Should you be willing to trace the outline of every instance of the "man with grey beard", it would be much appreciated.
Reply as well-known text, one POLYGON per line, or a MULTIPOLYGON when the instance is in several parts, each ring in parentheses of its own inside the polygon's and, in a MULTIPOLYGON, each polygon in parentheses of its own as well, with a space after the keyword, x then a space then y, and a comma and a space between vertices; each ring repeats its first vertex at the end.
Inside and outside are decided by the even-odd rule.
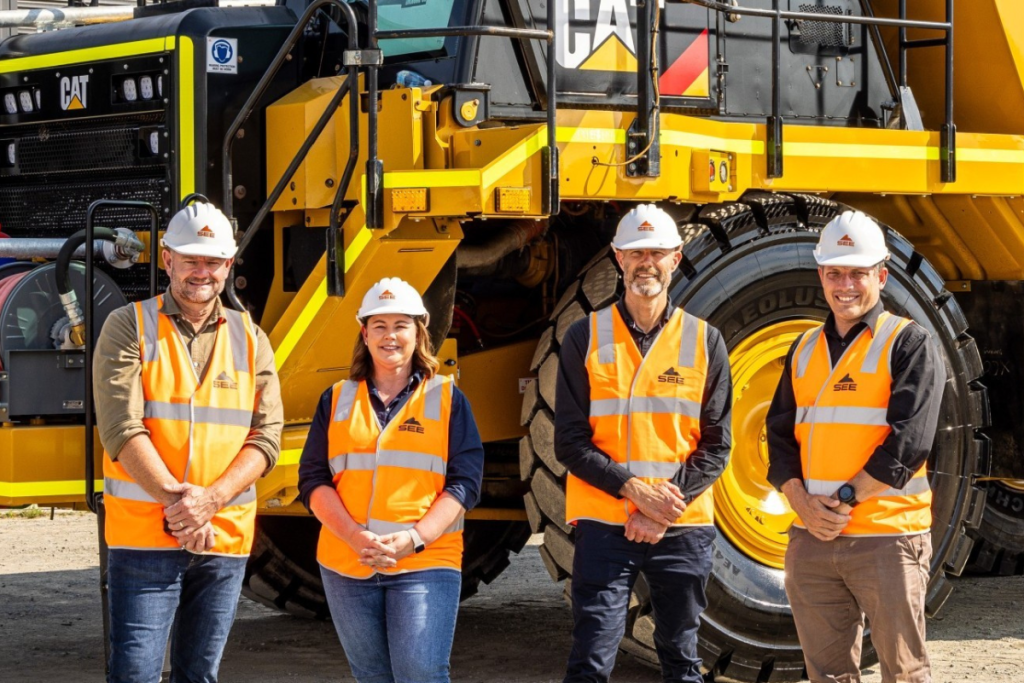
POLYGON ((732 391, 727 349, 717 328, 669 303, 670 279, 682 260, 682 243, 674 219, 654 205, 638 205, 621 218, 612 246, 626 286, 621 300, 571 325, 561 345, 555 412, 555 455, 567 469, 566 520, 576 527, 571 593, 574 619, 573 640, 565 683, 607 681, 614 666, 618 646, 625 629, 630 593, 639 574, 643 573, 650 591, 655 627, 654 639, 664 681, 695 683, 702 681, 696 640, 700 614, 707 606, 705 588, 712 564, 711 553, 714 538, 712 485, 725 468, 730 452, 732 391))
POLYGON ((122 307, 108 316, 97 344, 94 366, 97 422, 104 453, 104 499, 108 570, 110 634, 109 682, 155 683, 160 680, 165 651, 170 637, 171 681, 215 683, 223 650, 231 627, 254 534, 256 499, 254 482, 274 466, 279 453, 283 414, 272 346, 247 313, 223 308, 219 300, 236 251, 232 225, 220 211, 204 201, 184 207, 170 221, 162 240, 162 261, 170 280, 166 294, 122 307))

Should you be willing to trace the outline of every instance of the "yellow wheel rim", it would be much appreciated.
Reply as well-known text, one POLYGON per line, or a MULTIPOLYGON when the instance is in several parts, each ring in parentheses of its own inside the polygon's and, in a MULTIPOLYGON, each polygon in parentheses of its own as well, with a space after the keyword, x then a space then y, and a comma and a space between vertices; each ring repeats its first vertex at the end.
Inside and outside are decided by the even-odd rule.
POLYGON ((717 525, 730 541, 746 555, 765 565, 782 569, 788 539, 787 532, 795 516, 784 497, 767 482, 768 457, 765 418, 782 372, 789 349, 799 334, 821 323, 807 319, 799 319, 775 324, 760 330, 742 341, 730 354, 734 393, 732 453, 729 466, 715 485, 715 512, 717 525))

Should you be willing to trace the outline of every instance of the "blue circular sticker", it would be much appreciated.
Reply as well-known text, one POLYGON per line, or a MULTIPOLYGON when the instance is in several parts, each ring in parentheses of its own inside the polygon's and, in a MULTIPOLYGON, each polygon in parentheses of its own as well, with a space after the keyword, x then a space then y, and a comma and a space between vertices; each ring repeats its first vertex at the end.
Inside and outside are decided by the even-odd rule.
POLYGON ((213 43, 211 50, 212 57, 217 63, 222 65, 227 64, 232 60, 233 54, 233 49, 230 42, 223 39, 219 39, 213 43))

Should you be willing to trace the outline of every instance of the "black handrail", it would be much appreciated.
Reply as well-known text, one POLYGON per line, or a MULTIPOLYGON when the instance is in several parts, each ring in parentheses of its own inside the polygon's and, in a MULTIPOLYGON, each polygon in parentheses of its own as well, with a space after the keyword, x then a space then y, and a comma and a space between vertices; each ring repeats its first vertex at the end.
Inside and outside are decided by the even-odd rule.
MULTIPOLYGON (((226 216, 233 221, 233 181, 232 150, 237 133, 265 94, 271 83, 315 14, 325 6, 331 5, 339 9, 345 19, 348 50, 358 49, 358 24, 354 12, 349 4, 340 0, 316 0, 307 8, 282 45, 274 59, 226 132, 222 146, 222 173, 223 195, 222 208, 226 216)), ((236 253, 236 262, 251 242, 263 221, 334 114, 344 96, 350 93, 350 129, 355 131, 350 136, 350 156, 358 153, 358 96, 358 64, 348 65, 346 79, 338 89, 275 187, 263 204, 239 241, 236 253)), ((225 292, 230 303, 238 310, 245 310, 244 304, 239 298, 235 287, 234 266, 226 281, 225 292)), ((334 207, 339 205, 339 198, 347 191, 348 182, 344 176, 335 194, 334 207)), ((351 171, 347 175, 351 179, 351 171)))
POLYGON ((150 212, 150 262, 149 293, 150 297, 156 296, 158 280, 159 236, 158 232, 160 220, 159 211, 151 203, 134 200, 101 200, 93 201, 87 211, 86 222, 84 307, 85 333, 84 362, 84 377, 85 391, 83 399, 85 418, 85 496, 87 505, 94 514, 99 512, 99 496, 95 493, 94 436, 95 422, 93 392, 93 366, 94 286, 93 277, 94 269, 93 260, 95 216, 102 210, 117 208, 140 209, 150 212))
POLYGON ((906 19, 906 0, 899 1, 899 18, 895 19, 869 16, 836 15, 780 10, 778 1, 773 0, 773 9, 741 7, 714 0, 683 0, 720 13, 773 19, 773 72, 772 111, 767 122, 768 151, 767 166, 768 176, 773 178, 782 176, 782 119, 779 93, 781 82, 779 74, 781 21, 785 20, 895 27, 899 28, 899 59, 900 85, 906 88, 907 76, 906 49, 944 45, 946 50, 945 99, 945 121, 940 132, 940 150, 941 178, 943 182, 956 182, 955 151, 955 126, 953 120, 953 0, 946 0, 946 22, 912 20, 906 19), (944 31, 944 40, 907 40, 905 30, 909 28, 944 31))
MULTIPOLYGON (((376 51, 380 40, 434 37, 478 36, 494 36, 546 41, 549 45, 547 59, 547 91, 546 113, 548 145, 542 154, 542 163, 546 180, 542 200, 542 210, 549 215, 556 214, 559 205, 557 133, 557 100, 555 51, 556 47, 555 14, 555 1, 547 2, 547 30, 481 26, 467 26, 381 31, 377 30, 377 16, 378 0, 368 0, 368 12, 370 49, 376 51)), ((383 163, 378 157, 377 138, 378 118, 377 105, 377 79, 379 64, 371 63, 367 65, 368 117, 367 201, 366 222, 369 229, 383 228, 383 196, 382 191, 383 163)))

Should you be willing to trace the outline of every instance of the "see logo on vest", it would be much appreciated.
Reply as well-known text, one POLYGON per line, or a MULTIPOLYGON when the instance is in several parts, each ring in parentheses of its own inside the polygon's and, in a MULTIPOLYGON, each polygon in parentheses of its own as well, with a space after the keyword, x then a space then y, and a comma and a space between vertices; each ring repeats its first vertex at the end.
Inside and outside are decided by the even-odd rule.
POLYGON ((837 245, 840 246, 851 247, 855 247, 855 243, 849 236, 844 234, 844 236, 837 241, 837 245))
POLYGON ((213 382, 214 388, 234 390, 237 390, 238 386, 227 374, 226 372, 222 372, 213 382))
POLYGON ((197 237, 213 239, 215 238, 215 233, 208 226, 204 226, 202 229, 197 232, 197 237))
POLYGON ((685 384, 685 380, 673 367, 670 368, 658 376, 658 383, 667 383, 681 385, 685 384))
POLYGON ((419 434, 425 434, 425 429, 415 418, 411 417, 403 423, 398 426, 398 431, 403 432, 411 432, 419 434))
POLYGON ((857 391, 857 383, 847 374, 836 384, 834 386, 834 391, 857 391))
POLYGON ((653 232, 655 230, 654 226, 646 220, 637 227, 638 231, 649 231, 653 232))

